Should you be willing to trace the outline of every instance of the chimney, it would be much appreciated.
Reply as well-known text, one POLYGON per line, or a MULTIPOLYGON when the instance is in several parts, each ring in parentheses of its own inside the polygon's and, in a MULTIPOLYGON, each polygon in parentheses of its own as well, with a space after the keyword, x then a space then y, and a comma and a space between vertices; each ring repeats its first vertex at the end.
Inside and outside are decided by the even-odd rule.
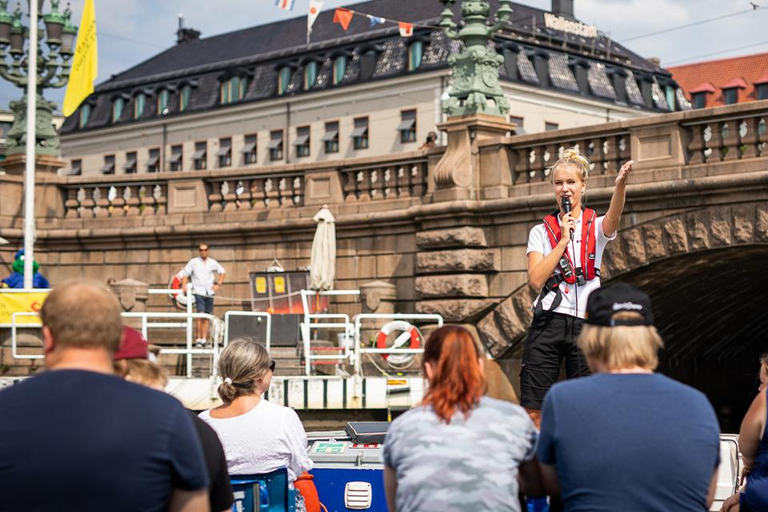
POLYGON ((661 62, 659 57, 653 56, 652 57, 648 57, 648 59, 647 60, 653 64, 658 67, 661 67, 661 62))
POLYGON ((201 33, 200 31, 192 28, 184 28, 184 16, 180 13, 178 16, 179 27, 176 33, 177 35, 177 44, 180 44, 193 41, 199 40, 201 33))
POLYGON ((574 0, 552 0, 551 6, 551 12, 556 15, 565 18, 575 20, 574 9, 574 0))

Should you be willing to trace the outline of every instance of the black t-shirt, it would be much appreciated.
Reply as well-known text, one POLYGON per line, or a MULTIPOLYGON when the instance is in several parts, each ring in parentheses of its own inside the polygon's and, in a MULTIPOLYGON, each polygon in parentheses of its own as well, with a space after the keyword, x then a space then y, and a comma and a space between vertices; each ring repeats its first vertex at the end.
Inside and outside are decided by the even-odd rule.
POLYGON ((195 490, 207 487, 208 481, 201 445, 192 422, 180 402, 169 395, 121 379, 115 376, 76 370, 56 370, 41 374, 0 392, 0 510, 7 511, 152 511, 166 510, 173 489, 195 490))
POLYGON ((211 507, 211 512, 218 512, 230 509, 234 501, 230 478, 227 469, 226 457, 221 443, 215 431, 206 423, 197 416, 194 412, 190 411, 202 445, 208 471, 209 481, 209 495, 211 507))

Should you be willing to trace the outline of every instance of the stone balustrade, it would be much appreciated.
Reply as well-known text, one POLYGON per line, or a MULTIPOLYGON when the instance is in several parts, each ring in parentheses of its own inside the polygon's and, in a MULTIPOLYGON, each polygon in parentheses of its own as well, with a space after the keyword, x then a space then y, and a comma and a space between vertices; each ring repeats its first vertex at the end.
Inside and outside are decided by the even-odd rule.
POLYGON ((549 170, 565 149, 575 147, 591 161, 591 174, 604 174, 617 171, 621 163, 630 159, 631 149, 630 131, 618 130, 612 133, 599 133, 578 137, 542 137, 541 141, 524 143, 519 145, 512 143, 509 147, 513 155, 512 180, 514 184, 547 181, 549 176, 549 170))
POLYGON ((305 180, 303 173, 289 173, 271 176, 249 177, 215 178, 206 180, 207 197, 210 212, 221 212, 257 210, 273 208, 284 208, 303 205, 305 180))
POLYGON ((167 181, 154 181, 126 183, 115 182, 76 184, 64 184, 62 187, 66 198, 64 202, 65 219, 78 218, 86 219, 106 217, 122 217, 162 215, 166 214, 167 198, 167 181))
POLYGON ((704 118, 691 120, 682 124, 688 142, 686 147, 688 163, 693 164, 733 161, 742 159, 759 157, 765 154, 768 137, 766 133, 766 109, 756 111, 715 113, 704 118))
POLYGON ((408 197, 420 198, 427 193, 428 161, 426 157, 419 159, 411 159, 398 162, 384 162, 380 165, 352 166, 342 168, 340 172, 342 177, 343 194, 345 202, 379 200, 408 197))

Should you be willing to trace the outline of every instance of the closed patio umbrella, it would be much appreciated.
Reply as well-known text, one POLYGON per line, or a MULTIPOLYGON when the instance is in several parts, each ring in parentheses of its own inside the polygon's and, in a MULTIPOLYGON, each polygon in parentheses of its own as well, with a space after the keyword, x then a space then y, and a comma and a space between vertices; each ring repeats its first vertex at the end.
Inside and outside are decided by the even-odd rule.
POLYGON ((335 236, 335 219, 327 206, 324 205, 312 219, 317 223, 317 229, 314 237, 311 251, 310 272, 310 289, 320 291, 333 289, 333 285, 335 277, 336 241, 335 236))

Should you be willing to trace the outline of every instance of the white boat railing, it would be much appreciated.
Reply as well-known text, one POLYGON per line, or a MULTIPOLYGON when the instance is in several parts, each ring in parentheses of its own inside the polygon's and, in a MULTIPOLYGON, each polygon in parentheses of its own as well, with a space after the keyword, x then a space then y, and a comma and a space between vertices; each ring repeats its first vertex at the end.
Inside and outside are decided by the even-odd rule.
POLYGON ((425 340, 420 340, 421 344, 420 348, 413 349, 409 348, 400 348, 396 346, 388 348, 368 348, 363 346, 361 338, 362 321, 370 319, 379 320, 404 320, 408 321, 412 320, 435 321, 439 327, 443 325, 443 319, 441 315, 435 314, 421 314, 415 313, 411 314, 399 313, 386 314, 378 313, 362 313, 355 316, 354 322, 355 348, 355 375, 361 375, 361 362, 363 354, 385 354, 389 355, 398 354, 404 355, 409 354, 420 354, 424 352, 423 345, 425 340))
MULTIPOLYGON (((211 314, 203 313, 133 312, 124 312, 120 314, 124 318, 137 318, 141 319, 142 325, 142 333, 147 340, 148 327, 158 328, 177 327, 181 326, 185 328, 190 321, 199 318, 208 319, 212 324, 217 318, 211 314), (150 319, 158 319, 156 318, 175 319, 183 319, 187 322, 149 322, 150 319)), ((164 354, 181 355, 186 356, 186 363, 187 377, 192 377, 192 357, 195 355, 208 355, 212 356, 212 375, 215 379, 216 373, 216 364, 218 360, 219 350, 219 343, 218 336, 213 336, 212 348, 201 348, 193 347, 193 341, 188 327, 188 332, 185 348, 161 348, 160 354, 164 354)))
POLYGON ((343 314, 319 313, 311 313, 309 298, 313 296, 353 296, 357 298, 360 294, 360 290, 327 290, 323 291, 307 290, 301 290, 301 297, 304 314, 304 319, 300 326, 300 331, 303 344, 303 352, 306 376, 310 376, 312 369, 312 361, 325 362, 330 362, 337 365, 349 360, 353 353, 350 349, 350 339, 354 333, 354 325, 350 320, 349 315, 343 314), (319 330, 342 330, 343 347, 311 347, 312 331, 319 330), (335 354, 320 355, 313 353, 318 351, 335 352, 335 354))
POLYGON ((44 354, 19 354, 17 350, 18 349, 17 340, 17 328, 42 328, 41 322, 20 324, 16 322, 17 317, 30 316, 39 318, 39 313, 35 312, 16 312, 11 315, 12 320, 11 325, 11 334, 12 356, 16 359, 44 359, 44 354))
MULTIPOLYGON (((408 355, 423 353, 423 339, 419 348, 401 348, 408 337, 404 333, 397 337, 395 346, 384 348, 364 346, 361 334, 364 322, 370 320, 403 320, 412 323, 436 323, 438 327, 444 325, 443 317, 437 314, 375 313, 359 313, 351 319, 349 315, 338 313, 310 313, 310 298, 317 296, 360 296, 360 290, 337 290, 325 291, 301 290, 301 297, 304 310, 303 321, 300 325, 305 369, 305 376, 311 377, 313 364, 354 364, 354 375, 362 376, 362 356, 368 354, 391 355, 395 354, 408 355), (319 330, 341 331, 339 347, 311 347, 312 334, 319 330)), ((194 347, 194 320, 201 318, 209 320, 214 328, 217 322, 220 327, 221 323, 214 315, 193 312, 194 300, 190 289, 186 293, 176 289, 150 289, 149 294, 165 294, 176 295, 185 293, 187 299, 186 312, 125 312, 120 315, 124 318, 140 319, 141 323, 140 329, 145 339, 149 339, 149 329, 186 329, 185 346, 178 348, 161 348, 160 353, 186 356, 186 377, 192 377, 193 356, 210 356, 212 363, 211 379, 217 378, 217 364, 221 349, 228 345, 231 329, 231 318, 236 316, 255 317, 266 323, 265 347, 270 351, 272 342, 272 314, 265 312, 243 311, 229 311, 224 314, 223 334, 213 329, 213 343, 208 347, 194 347)), ((17 329, 41 328, 40 322, 20 322, 23 317, 39 317, 38 312, 14 312, 11 317, 11 323, 0 325, 11 329, 12 358, 17 359, 43 359, 43 354, 20 354, 17 329)), ((45 293, 51 290, 12 290, 4 289, 0 293, 45 293)))

